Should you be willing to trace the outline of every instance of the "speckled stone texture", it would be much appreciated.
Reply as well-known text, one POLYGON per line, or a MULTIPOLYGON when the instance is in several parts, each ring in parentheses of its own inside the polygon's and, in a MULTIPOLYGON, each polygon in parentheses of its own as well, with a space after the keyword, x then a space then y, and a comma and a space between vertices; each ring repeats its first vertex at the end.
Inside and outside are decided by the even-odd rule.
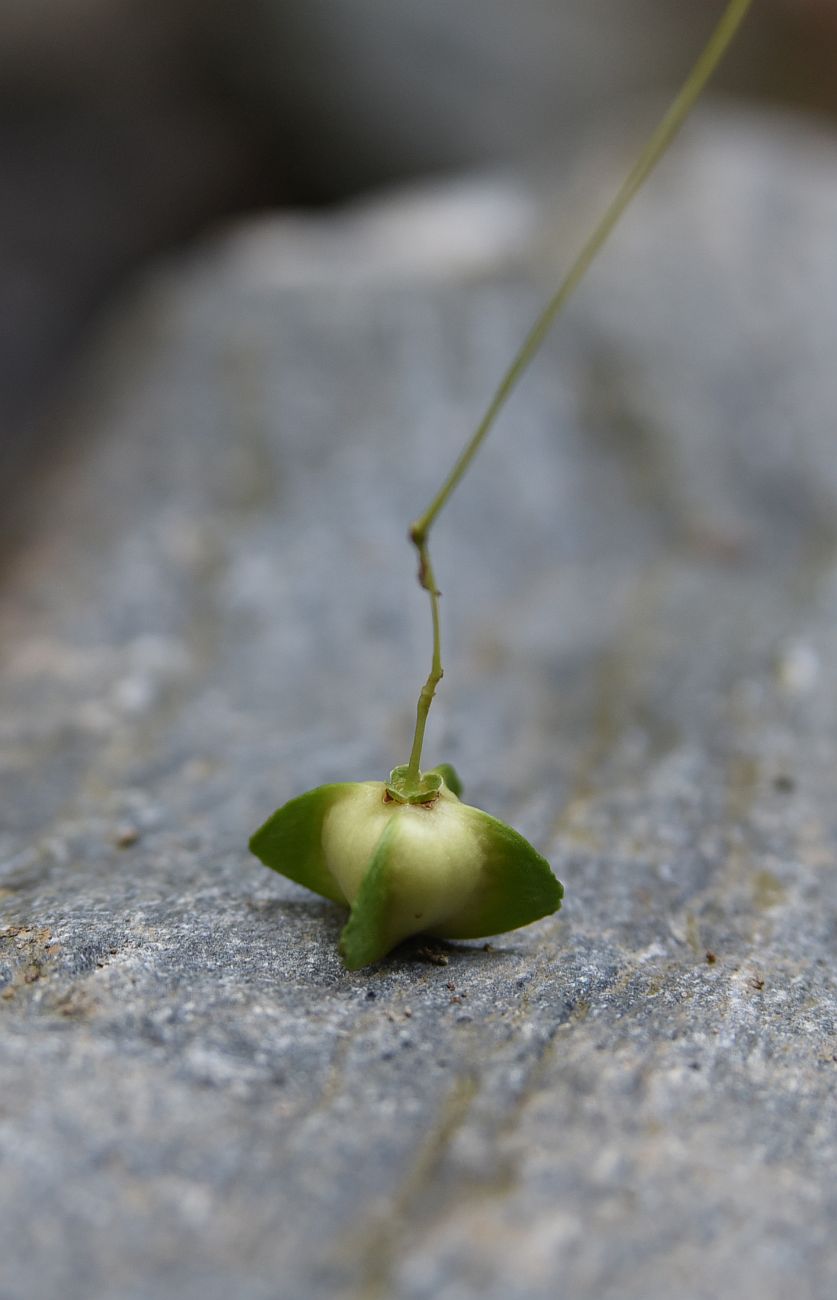
MULTIPOLYGON (((568 253, 560 222, 521 192, 476 260, 437 232, 429 260, 409 204, 216 243, 148 281, 99 349, 65 417, 61 455, 33 488, 25 537, 2 570, 0 705, 0 1295, 3 1300, 320 1300, 671 1300, 832 1300, 837 1272, 835 949, 837 945, 837 456, 833 351, 837 328, 837 154, 802 126, 703 114, 620 231, 439 525, 433 554, 444 595, 446 676, 430 728, 427 758, 459 766, 469 799, 513 823, 550 857, 568 892, 560 915, 488 944, 412 945, 375 968, 347 975, 336 956, 341 911, 265 870, 244 851, 248 834, 281 801, 322 781, 383 776, 407 755, 415 693, 428 668, 429 621, 404 531, 455 453, 568 253)), ((475 191, 487 225, 498 198, 475 191)))

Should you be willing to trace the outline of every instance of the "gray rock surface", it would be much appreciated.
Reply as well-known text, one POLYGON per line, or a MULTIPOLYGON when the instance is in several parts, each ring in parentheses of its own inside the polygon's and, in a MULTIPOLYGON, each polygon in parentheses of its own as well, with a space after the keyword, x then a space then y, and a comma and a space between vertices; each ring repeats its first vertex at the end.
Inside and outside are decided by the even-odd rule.
POLYGON ((28 540, 4 566, 0 687, 0 1295, 123 1300, 268 1300, 334 1296, 448 1300, 832 1297, 835 1274, 837 1036, 835 1026, 837 692, 829 668, 837 653, 835 385, 837 154, 802 128, 704 116, 644 197, 546 349, 439 528, 434 552, 444 597, 446 677, 431 725, 427 758, 457 763, 470 799, 512 822, 549 855, 568 892, 561 914, 489 944, 416 945, 351 976, 336 957, 341 912, 267 871, 245 853, 246 836, 281 801, 321 781, 381 776, 406 756, 415 693, 428 665, 428 618, 403 530, 438 482, 567 254, 564 237, 528 237, 525 268, 509 257, 508 223, 479 266, 441 251, 438 275, 423 256, 376 277, 360 217, 321 233, 330 257, 342 231, 346 275, 284 275, 272 241, 218 244, 150 281, 98 352, 66 418, 65 453, 32 492, 28 540))

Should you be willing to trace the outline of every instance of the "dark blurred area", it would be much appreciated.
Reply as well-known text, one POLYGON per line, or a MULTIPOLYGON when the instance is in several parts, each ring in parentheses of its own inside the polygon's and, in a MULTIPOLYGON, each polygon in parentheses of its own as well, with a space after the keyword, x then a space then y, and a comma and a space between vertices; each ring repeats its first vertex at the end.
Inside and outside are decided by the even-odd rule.
MULTIPOLYGON (((618 121, 620 101, 672 93, 724 5, 663 0, 358 0, 4 0, 0 4, 0 472, 7 489, 41 440, 35 437, 92 321, 144 259, 189 240, 217 219, 256 208, 328 204, 410 177, 547 158, 558 167, 592 119, 618 121)), ((837 110, 837 0, 761 0, 719 81, 724 90, 828 114, 837 110)))

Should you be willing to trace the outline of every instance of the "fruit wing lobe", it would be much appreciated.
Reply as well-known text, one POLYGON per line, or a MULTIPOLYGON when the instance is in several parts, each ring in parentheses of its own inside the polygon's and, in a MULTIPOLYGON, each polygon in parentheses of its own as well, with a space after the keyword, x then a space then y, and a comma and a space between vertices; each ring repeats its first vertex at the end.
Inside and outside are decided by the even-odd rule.
POLYGON ((549 864, 524 837, 502 822, 479 809, 464 804, 463 808, 480 838, 483 854, 480 888, 466 907, 442 926, 434 927, 433 933, 440 937, 455 939, 478 938, 519 928, 558 910, 563 896, 563 887, 553 873, 549 864))
POLYGON ((328 870, 322 844, 322 829, 325 816, 336 801, 354 789, 354 783, 337 783, 318 787, 288 802, 278 809, 250 839, 249 846, 252 853, 271 869, 318 894, 338 903, 345 904, 346 900, 340 887, 328 870))

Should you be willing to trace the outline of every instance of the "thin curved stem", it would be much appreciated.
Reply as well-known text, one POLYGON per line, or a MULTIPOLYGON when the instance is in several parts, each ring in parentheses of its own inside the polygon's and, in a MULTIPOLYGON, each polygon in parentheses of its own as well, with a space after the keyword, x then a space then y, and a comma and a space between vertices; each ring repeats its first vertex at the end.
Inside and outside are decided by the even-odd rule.
POLYGON ((438 593, 430 564, 427 540, 432 525, 466 472, 509 397, 541 346, 552 325, 606 242, 622 215, 675 138, 710 78, 716 70, 752 4, 752 0, 730 0, 722 17, 677 96, 649 139, 637 161, 569 269, 568 273, 535 322, 503 377, 475 431, 437 493, 409 530, 409 537, 419 553, 419 583, 430 593, 434 630, 433 667, 419 698, 415 733, 409 771, 418 773, 427 714, 442 673, 439 639, 438 593))

